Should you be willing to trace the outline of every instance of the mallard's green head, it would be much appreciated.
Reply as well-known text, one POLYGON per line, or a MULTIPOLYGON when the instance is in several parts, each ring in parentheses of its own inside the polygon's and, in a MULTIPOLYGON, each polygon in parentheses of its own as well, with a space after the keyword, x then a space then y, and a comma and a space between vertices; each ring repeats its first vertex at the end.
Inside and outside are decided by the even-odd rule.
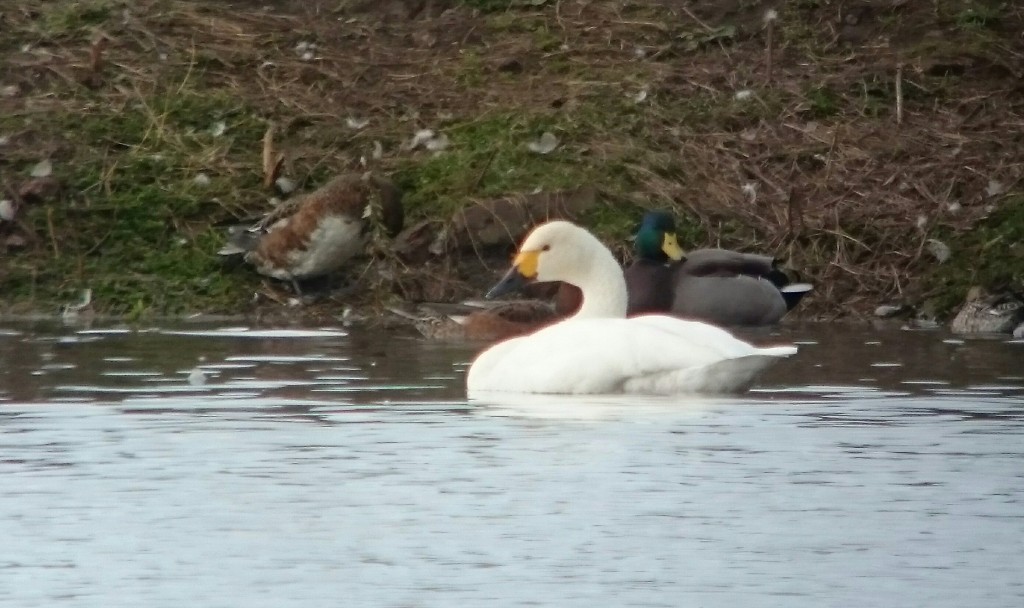
POLYGON ((663 211, 650 211, 644 214, 641 225, 635 237, 635 250, 639 258, 650 261, 665 262, 669 260, 680 260, 683 256, 683 252, 679 246, 676 238, 674 220, 670 213, 663 211))

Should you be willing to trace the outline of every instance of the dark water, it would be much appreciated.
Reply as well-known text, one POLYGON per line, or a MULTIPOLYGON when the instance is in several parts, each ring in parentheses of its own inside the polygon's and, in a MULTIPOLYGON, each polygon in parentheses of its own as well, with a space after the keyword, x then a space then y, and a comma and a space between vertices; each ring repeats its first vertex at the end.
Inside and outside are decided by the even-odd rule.
POLYGON ((750 394, 732 398, 540 398, 467 403, 462 383, 474 348, 333 328, 275 332, 188 325, 153 331, 7 326, 0 341, 0 606, 273 606, 453 606, 814 606, 1020 607, 1024 599, 1024 343, 994 340, 957 340, 944 333, 817 326, 781 329, 782 338, 803 342, 800 355, 777 366, 750 394))

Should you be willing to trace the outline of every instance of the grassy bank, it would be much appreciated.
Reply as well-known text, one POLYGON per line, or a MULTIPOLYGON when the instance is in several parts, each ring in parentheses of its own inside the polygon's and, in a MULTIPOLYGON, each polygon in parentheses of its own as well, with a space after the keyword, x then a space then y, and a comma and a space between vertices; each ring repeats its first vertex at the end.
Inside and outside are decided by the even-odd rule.
MULTIPOLYGON (((64 3, 8 3, 0 49, 0 182, 11 199, 40 161, 50 160, 60 193, 23 204, 15 222, 0 223, 0 291, 6 313, 55 310, 89 287, 100 311, 134 316, 249 311, 253 292, 268 289, 250 271, 223 267, 215 257, 224 225, 268 210, 272 193, 261 185, 261 137, 272 122, 286 160, 284 173, 306 190, 365 161, 403 186, 410 220, 448 217, 470 199, 594 184, 603 202, 586 221, 609 241, 621 244, 642 208, 671 208, 678 214, 686 246, 716 245, 776 253, 819 287, 802 314, 828 318, 869 313, 879 302, 908 301, 946 316, 971 284, 1024 285, 1024 144, 1023 9, 1005 1, 966 1, 841 3, 822 0, 693 2, 680 3, 547 1, 267 2, 268 7, 226 2, 83 0, 64 3), (415 131, 425 127, 447 135, 450 146, 440 154, 406 148, 415 131), (526 145, 548 131, 560 142, 550 155, 533 154, 526 145), (947 245, 950 257, 940 263, 935 242, 947 245), (769 28, 763 19, 770 8, 779 15, 769 28)), ((352 277, 366 277, 364 261, 352 267, 352 277)))

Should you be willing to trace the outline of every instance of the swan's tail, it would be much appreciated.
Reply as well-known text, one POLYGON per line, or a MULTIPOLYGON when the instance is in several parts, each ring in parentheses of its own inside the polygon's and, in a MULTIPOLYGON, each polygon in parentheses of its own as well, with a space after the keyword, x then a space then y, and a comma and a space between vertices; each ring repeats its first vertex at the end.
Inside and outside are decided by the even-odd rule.
POLYGON ((765 370, 775 364, 780 358, 788 356, 796 352, 796 348, 792 346, 780 346, 761 349, 758 354, 720 361, 704 369, 703 374, 705 385, 699 392, 709 392, 713 393, 728 392, 739 392, 748 389, 765 370))
POLYGON ((687 393, 716 394, 742 392, 751 386, 761 373, 784 357, 794 354, 797 350, 795 346, 777 346, 758 349, 756 354, 721 360, 709 365, 666 371, 627 380, 623 386, 624 392, 631 393, 682 394, 687 393))
POLYGON ((757 357, 763 356, 768 357, 777 357, 775 358, 787 357, 796 354, 798 350, 795 345, 782 345, 782 346, 760 347, 754 356, 757 357))

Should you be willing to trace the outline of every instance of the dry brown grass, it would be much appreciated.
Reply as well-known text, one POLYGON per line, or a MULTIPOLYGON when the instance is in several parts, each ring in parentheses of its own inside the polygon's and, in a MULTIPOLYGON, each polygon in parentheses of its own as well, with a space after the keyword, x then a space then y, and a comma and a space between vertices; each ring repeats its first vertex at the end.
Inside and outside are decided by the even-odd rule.
MULTIPOLYGON (((359 165, 361 156, 407 188, 411 217, 444 219, 472 198, 594 183, 611 204, 590 219, 608 239, 623 239, 641 207, 670 207, 679 214, 689 246, 715 245, 777 253, 818 286, 803 314, 824 317, 863 313, 884 300, 925 300, 941 283, 921 281, 938 266, 925 247, 929 238, 956 239, 1004 204, 1019 204, 1024 171, 1021 8, 1006 5, 990 19, 966 15, 958 3, 866 2, 854 10, 811 0, 750 6, 739 2, 646 3, 558 0, 537 8, 480 13, 463 3, 275 3, 267 10, 242 3, 149 0, 133 3, 93 0, 65 10, 22 3, 3 13, 5 28, 15 33, 3 50, 2 84, 19 86, 18 95, 0 99, 1 127, 13 142, 0 150, 0 176, 11 177, 42 156, 91 170, 71 180, 84 207, 94 211, 120 190, 112 175, 136 152, 172 151, 182 176, 205 170, 216 176, 215 189, 164 224, 194 238, 197 257, 216 247, 209 226, 265 210, 260 141, 269 121, 275 124, 284 173, 312 183, 359 165), (451 133, 454 146, 440 157, 402 147, 416 129, 426 126, 451 133), (113 120, 137 111, 145 117, 132 133, 112 127, 96 137, 79 137, 71 130, 77 120, 113 120), (229 117, 233 138, 198 140, 188 115, 229 117), (523 141, 547 129, 563 141, 557 154, 542 158, 522 151, 523 141), (767 5, 780 8, 769 83, 761 18, 767 5), (364 129, 346 127, 348 118, 370 119, 364 129), (899 70, 901 93, 899 119, 895 90, 899 70), (990 183, 1001 184, 1002 193, 989 194, 990 183), (384 152, 374 160, 375 142, 384 152)), ((66 231, 82 229, 81 210, 32 224, 52 242, 81 247, 66 231)), ((236 277, 217 292, 215 307, 232 307, 253 285, 236 277)), ((75 280, 61 280, 51 293, 94 280, 90 256, 82 256, 75 280)), ((52 253, 40 246, 22 268, 45 264, 52 253)), ((110 292, 111 302, 146 286, 144 281, 110 292)))

